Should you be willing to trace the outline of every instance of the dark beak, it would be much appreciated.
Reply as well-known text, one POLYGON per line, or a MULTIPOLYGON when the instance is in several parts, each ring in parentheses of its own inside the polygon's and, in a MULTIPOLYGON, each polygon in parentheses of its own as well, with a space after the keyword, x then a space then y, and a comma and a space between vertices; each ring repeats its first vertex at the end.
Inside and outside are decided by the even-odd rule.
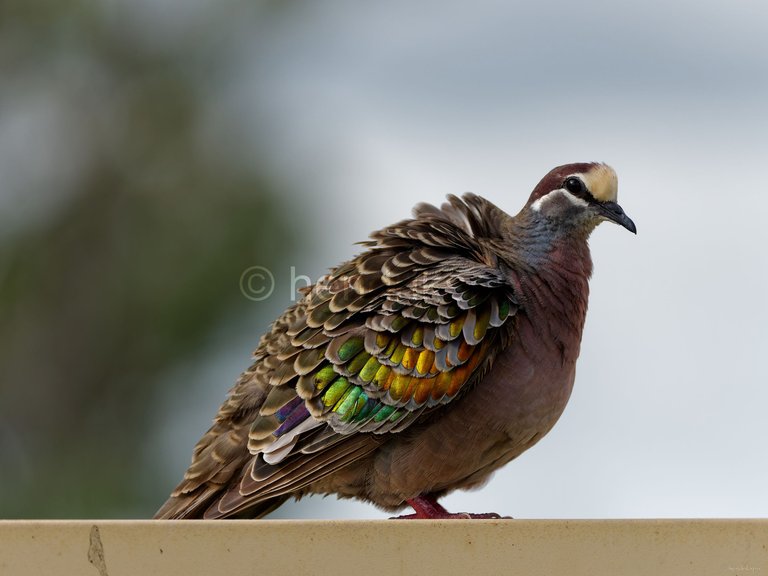
POLYGON ((636 234, 636 227, 634 223, 625 213, 619 204, 611 201, 597 203, 598 209, 602 216, 609 220, 622 226, 631 232, 636 234))

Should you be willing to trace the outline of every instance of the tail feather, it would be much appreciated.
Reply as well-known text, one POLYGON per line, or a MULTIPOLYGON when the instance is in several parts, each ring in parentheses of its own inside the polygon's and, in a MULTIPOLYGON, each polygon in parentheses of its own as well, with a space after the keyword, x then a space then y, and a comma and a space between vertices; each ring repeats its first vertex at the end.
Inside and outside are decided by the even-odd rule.
MULTIPOLYGON (((200 493, 171 496, 154 515, 154 519, 196 519, 224 517, 223 513, 217 516, 215 512, 215 505, 225 487, 219 486, 210 486, 205 489, 201 489, 200 493), (209 515, 205 516, 207 510, 209 515)), ((291 495, 282 495, 258 502, 234 515, 227 515, 228 518, 246 518, 253 519, 262 518, 276 509, 289 499, 291 495)))

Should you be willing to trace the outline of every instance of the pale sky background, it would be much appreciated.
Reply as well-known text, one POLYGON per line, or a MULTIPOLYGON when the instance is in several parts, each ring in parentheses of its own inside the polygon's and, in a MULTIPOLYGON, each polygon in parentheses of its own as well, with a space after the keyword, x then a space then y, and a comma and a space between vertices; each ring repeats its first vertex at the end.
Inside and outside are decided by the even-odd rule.
MULTIPOLYGON (((595 265, 589 312, 573 396, 559 423, 538 445, 502 470, 481 491, 454 493, 442 502, 452 511, 496 512, 520 518, 721 517, 768 516, 767 410, 768 288, 766 211, 768 207, 768 4, 756 1, 584 2, 412 2, 362 3, 349 0, 297 4, 285 14, 262 24, 246 19, 222 33, 222 43, 230 37, 231 65, 207 85, 211 128, 200 133, 201 145, 219 147, 230 162, 248 163, 263 153, 273 159, 277 178, 293 183, 295 208, 315 223, 304 231, 302 259, 274 272, 279 288, 268 301, 252 305, 273 307, 275 317, 289 302, 291 269, 314 278, 358 251, 354 245, 370 232, 408 216, 417 202, 440 203, 446 194, 473 191, 516 214, 539 179, 553 166, 574 161, 606 161, 619 172, 619 202, 638 225, 637 237, 606 223, 595 232, 591 243, 595 265), (221 143, 221 130, 237 130, 247 144, 234 147, 221 143), (247 137, 267 128, 272 138, 270 149, 247 137)), ((164 477, 179 479, 192 450, 266 327, 245 320, 212 335, 208 354, 167 378, 187 378, 194 408, 173 413, 171 397, 147 460, 165 465, 164 477)), ((148 34, 162 24, 167 36, 205 24, 217 3, 203 1, 156 3, 143 0, 126 24, 127 33, 148 34), (164 3, 177 6, 173 14, 163 12, 164 3)), ((276 516, 314 518, 380 518, 388 515, 366 504, 314 498, 283 507, 276 516)))

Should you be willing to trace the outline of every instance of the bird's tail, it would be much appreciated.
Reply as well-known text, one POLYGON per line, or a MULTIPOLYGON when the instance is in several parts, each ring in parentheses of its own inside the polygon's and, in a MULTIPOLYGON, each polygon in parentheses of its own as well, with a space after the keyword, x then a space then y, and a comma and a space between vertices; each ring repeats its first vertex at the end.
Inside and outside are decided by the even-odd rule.
MULTIPOLYGON (((226 516, 219 513, 215 505, 222 492, 222 486, 201 487, 200 492, 171 496, 154 515, 154 519, 220 519, 226 516)), ((283 504, 290 496, 286 495, 266 499, 258 502, 235 515, 225 515, 229 518, 248 518, 253 519, 262 518, 283 504)))

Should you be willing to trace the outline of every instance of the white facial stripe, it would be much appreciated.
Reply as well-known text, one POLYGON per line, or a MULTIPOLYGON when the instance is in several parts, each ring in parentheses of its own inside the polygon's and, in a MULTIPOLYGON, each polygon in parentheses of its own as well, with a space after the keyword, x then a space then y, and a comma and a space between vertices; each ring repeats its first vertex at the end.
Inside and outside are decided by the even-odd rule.
POLYGON ((540 211, 543 205, 559 196, 563 196, 569 200, 574 206, 587 207, 588 203, 584 200, 577 197, 564 189, 557 189, 550 192, 538 199, 530 206, 533 211, 540 211))
POLYGON ((566 190, 562 189, 561 191, 564 196, 573 204, 577 206, 584 207, 588 207, 588 202, 585 200, 574 195, 566 190))

